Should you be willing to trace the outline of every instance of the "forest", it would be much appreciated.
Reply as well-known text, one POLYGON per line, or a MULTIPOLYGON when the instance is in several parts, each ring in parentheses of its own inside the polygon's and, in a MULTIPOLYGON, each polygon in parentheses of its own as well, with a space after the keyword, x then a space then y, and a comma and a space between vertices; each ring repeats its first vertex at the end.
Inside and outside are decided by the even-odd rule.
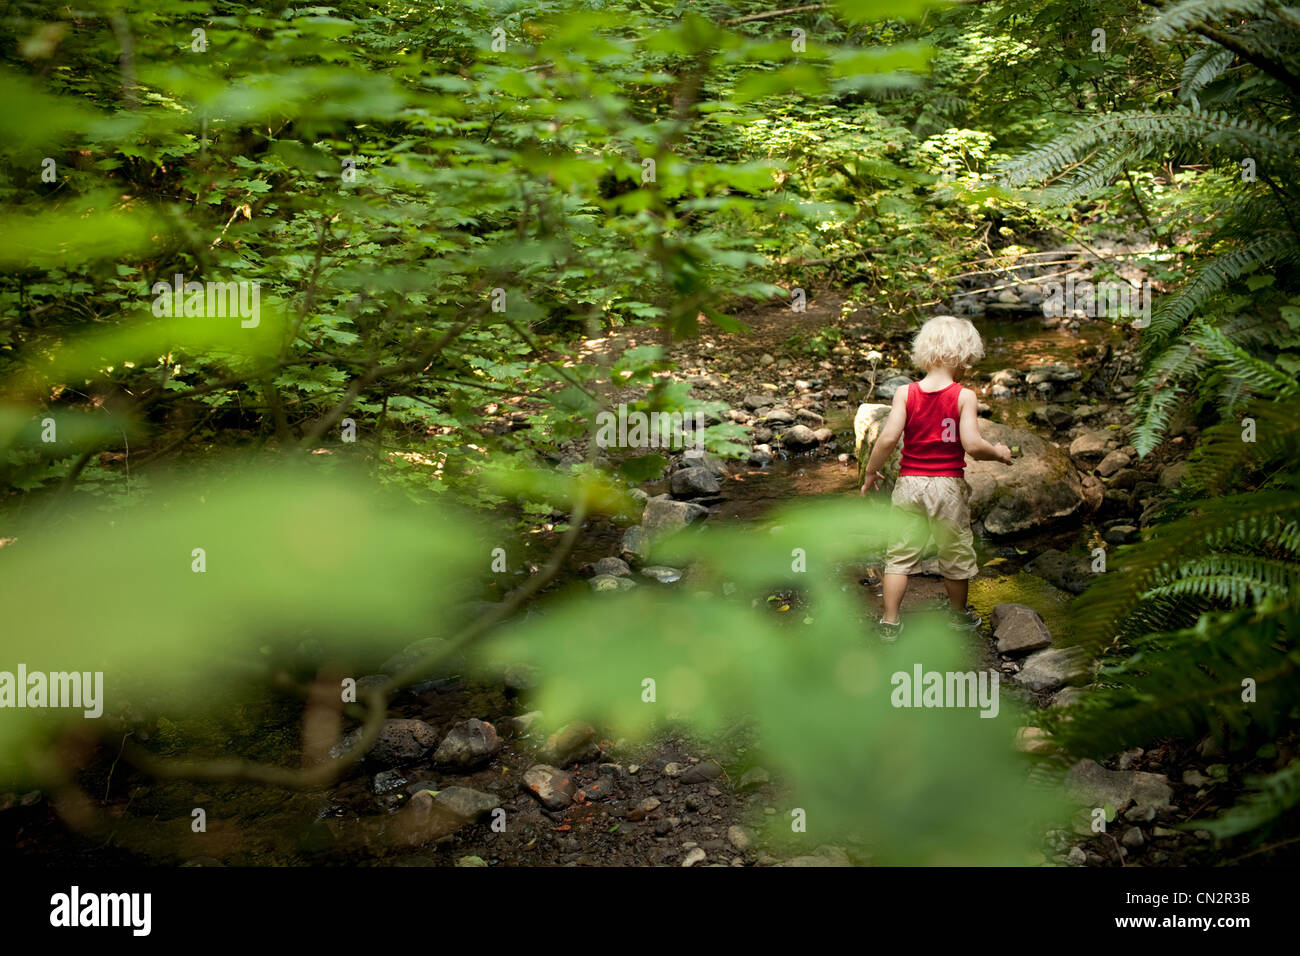
POLYGON ((1273 0, 781 0, 379 0, 296 6, 217 0, 0 4, 0 839, 19 867, 986 866, 1108 868, 1289 866, 1300 862, 1300 8, 1273 0), (979 334, 952 378, 970 409, 956 457, 977 569, 956 597, 947 544, 933 533, 915 563, 898 624, 887 620, 898 542, 916 531, 898 497, 917 473, 893 445, 895 414, 929 396, 923 326, 939 315, 979 334))

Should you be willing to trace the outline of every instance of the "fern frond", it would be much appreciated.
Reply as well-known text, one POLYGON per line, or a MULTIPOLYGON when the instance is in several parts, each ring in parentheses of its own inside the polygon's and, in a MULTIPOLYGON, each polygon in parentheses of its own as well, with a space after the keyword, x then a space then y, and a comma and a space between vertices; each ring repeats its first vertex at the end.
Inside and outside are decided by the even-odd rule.
POLYGON ((1099 145, 1153 148, 1160 146, 1184 146, 1189 141, 1203 140, 1209 146, 1230 144, 1238 151, 1243 149, 1252 155, 1289 155, 1294 149, 1291 137, 1272 126, 1231 116, 1223 112, 1206 112, 1184 108, 1164 112, 1126 111, 1107 114, 1079 122, 1074 128, 1047 144, 1009 162, 1000 169, 1000 176, 1007 185, 1019 186, 1036 181, 1042 181, 1083 160, 1099 145))
POLYGON ((1249 353, 1229 340, 1222 331, 1199 319, 1191 326, 1189 340, 1194 347, 1202 348, 1221 363, 1223 372, 1240 381, 1250 390, 1286 398, 1300 393, 1300 386, 1293 377, 1274 366, 1249 353))
POLYGON ((1152 526, 1150 535, 1142 543, 1118 549, 1110 561, 1115 572, 1096 576, 1100 579, 1087 590, 1087 600, 1077 603, 1076 629, 1086 640, 1109 641, 1117 630, 1127 633, 1135 623, 1128 620, 1144 593, 1176 576, 1184 555, 1197 555, 1208 550, 1236 548, 1260 549, 1275 545, 1294 550, 1300 547, 1300 494, 1291 488, 1272 491, 1249 492, 1208 500, 1194 513, 1168 524, 1152 526))
POLYGON ((1153 597, 1183 598, 1191 596, 1214 599, 1236 605, 1254 604, 1269 594, 1284 594, 1288 588, 1277 588, 1247 575, 1220 574, 1200 575, 1191 574, 1180 578, 1172 583, 1151 589, 1142 596, 1143 601, 1153 597))
POLYGON ((1126 166, 1143 158, 1147 152, 1144 148, 1132 147, 1123 149, 1103 151, 1074 171, 1074 175, 1070 182, 1044 190, 1043 199, 1059 205, 1068 205, 1094 194, 1117 178, 1126 166))
POLYGON ((1133 433, 1133 442, 1139 454, 1144 456, 1157 446, 1175 412, 1185 404, 1186 389, 1184 381, 1199 374, 1209 362, 1204 352, 1194 352, 1189 342, 1180 339, 1171 343, 1161 352, 1149 360, 1138 386, 1139 399, 1136 410, 1136 422, 1133 433))
POLYGON ((1209 260, 1198 268, 1191 279, 1176 291, 1161 297, 1157 304, 1146 332, 1144 346, 1149 349, 1166 341, 1183 327, 1192 314, 1206 304, 1211 297, 1224 290, 1231 281, 1266 264, 1274 263, 1295 254, 1294 237, 1286 234, 1267 234, 1246 245, 1209 260))
POLYGON ((1179 98, 1183 101, 1191 104, 1193 108, 1200 108, 1196 95, 1197 91, 1216 79, 1230 66, 1235 58, 1235 54, 1230 50, 1209 46, 1192 54, 1184 64, 1180 82, 1179 98))
POLYGON ((1297 622, 1297 599, 1294 592, 1286 597, 1268 597, 1256 607, 1202 615, 1194 627, 1144 636, 1134 643, 1134 653, 1123 662, 1099 671, 1098 683, 1070 713, 1071 720, 1057 722, 1053 730, 1070 752, 1105 752, 1167 736, 1199 736, 1207 729, 1224 727, 1242 733, 1254 724, 1267 733, 1277 733, 1293 707, 1300 704, 1300 682, 1294 679, 1300 667, 1300 653, 1284 649, 1292 642, 1297 622), (1258 695, 1270 703, 1267 707, 1242 706, 1241 679, 1248 674, 1256 681, 1258 695))
POLYGON ((1163 9, 1155 19, 1139 29, 1141 33, 1155 42, 1166 42, 1181 34, 1188 33, 1198 26, 1242 18, 1257 18, 1278 11, 1281 5, 1274 0, 1185 0, 1163 9))

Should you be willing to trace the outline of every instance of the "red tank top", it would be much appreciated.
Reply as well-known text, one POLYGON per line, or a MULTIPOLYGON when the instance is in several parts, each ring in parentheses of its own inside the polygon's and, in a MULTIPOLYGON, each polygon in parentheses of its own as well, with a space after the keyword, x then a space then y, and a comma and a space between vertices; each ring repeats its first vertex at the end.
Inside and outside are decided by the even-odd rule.
POLYGON ((960 440, 958 401, 961 385, 956 382, 936 392, 926 393, 917 381, 908 385, 900 476, 941 476, 964 477, 965 453, 960 440))

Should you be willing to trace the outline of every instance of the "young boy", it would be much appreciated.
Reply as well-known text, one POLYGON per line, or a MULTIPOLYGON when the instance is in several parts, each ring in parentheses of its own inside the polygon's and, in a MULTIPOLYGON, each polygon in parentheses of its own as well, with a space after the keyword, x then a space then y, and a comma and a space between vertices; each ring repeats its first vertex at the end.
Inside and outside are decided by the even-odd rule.
POLYGON ((864 495, 883 479, 881 472, 902 437, 903 447, 899 476, 892 495, 892 504, 913 517, 906 532, 888 550, 883 577, 884 610, 879 622, 882 640, 893 641, 901 630, 900 607, 911 574, 918 570, 923 550, 931 535, 938 546, 938 560, 955 625, 969 630, 978 627, 982 620, 967 604, 968 582, 978 571, 970 523, 969 502, 970 488, 964 476, 966 454, 977 460, 995 460, 1011 464, 1011 450, 1004 444, 992 445, 979 435, 977 395, 959 384, 966 371, 983 356, 983 344, 972 322, 952 316, 937 316, 926 321, 913 340, 912 356, 916 367, 926 369, 926 377, 894 392, 891 410, 872 449, 860 493, 864 495))

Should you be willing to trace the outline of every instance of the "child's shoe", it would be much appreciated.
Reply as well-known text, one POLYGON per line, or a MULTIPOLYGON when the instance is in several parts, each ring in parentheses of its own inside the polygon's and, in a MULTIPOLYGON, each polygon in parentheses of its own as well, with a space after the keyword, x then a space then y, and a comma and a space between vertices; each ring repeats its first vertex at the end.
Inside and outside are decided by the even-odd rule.
POLYGON ((952 626, 958 630, 973 631, 982 625, 982 617, 969 605, 961 611, 949 609, 949 618, 952 626))
POLYGON ((891 644, 895 642, 903 629, 903 624, 901 621, 890 623, 884 622, 883 619, 878 619, 877 626, 877 635, 882 643, 891 644))

